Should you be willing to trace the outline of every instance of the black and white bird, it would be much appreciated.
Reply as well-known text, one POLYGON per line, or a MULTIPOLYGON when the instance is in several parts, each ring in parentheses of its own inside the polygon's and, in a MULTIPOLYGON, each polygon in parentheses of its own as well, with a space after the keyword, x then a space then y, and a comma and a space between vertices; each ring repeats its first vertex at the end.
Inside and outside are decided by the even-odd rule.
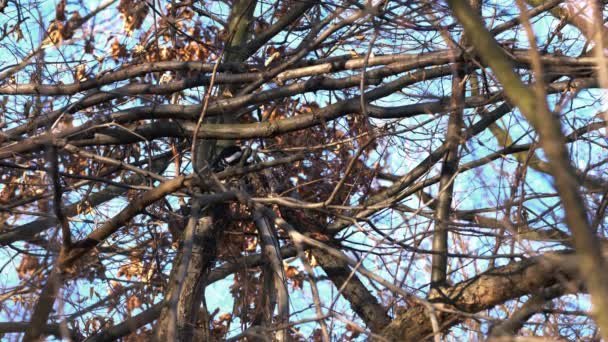
POLYGON ((232 145, 223 149, 216 157, 210 165, 213 172, 222 172, 225 168, 239 164, 245 153, 245 148, 240 146, 232 145))

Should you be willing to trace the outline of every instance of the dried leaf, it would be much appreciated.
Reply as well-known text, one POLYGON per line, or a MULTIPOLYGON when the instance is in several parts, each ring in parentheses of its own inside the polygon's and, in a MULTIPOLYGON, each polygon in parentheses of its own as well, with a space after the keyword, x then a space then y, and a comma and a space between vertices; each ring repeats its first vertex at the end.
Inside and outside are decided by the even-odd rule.
POLYGON ((65 11, 66 1, 64 0, 60 0, 57 4, 55 8, 55 19, 59 21, 63 21, 66 20, 65 11))

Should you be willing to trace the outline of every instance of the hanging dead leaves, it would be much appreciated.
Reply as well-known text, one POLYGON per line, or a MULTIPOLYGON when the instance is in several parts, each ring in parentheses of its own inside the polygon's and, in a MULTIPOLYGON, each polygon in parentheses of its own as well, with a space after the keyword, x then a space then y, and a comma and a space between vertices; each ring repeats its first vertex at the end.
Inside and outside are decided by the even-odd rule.
POLYGON ((47 32, 47 38, 43 41, 43 46, 53 45, 59 45, 64 41, 73 37, 74 33, 82 24, 83 20, 78 11, 72 12, 68 20, 66 14, 66 1, 62 0, 56 5, 55 18, 49 25, 47 32))
POLYGON ((135 253, 135 252, 130 255, 128 260, 120 267, 117 273, 117 277, 123 277, 129 280, 136 278, 140 281, 144 283, 149 283, 152 279, 155 273, 156 268, 154 263, 147 260, 143 259, 141 253, 135 253))
POLYGON ((141 307, 142 306, 142 302, 137 295, 132 295, 127 299, 126 308, 129 315, 131 315, 131 312, 136 309, 141 307))
POLYGON ((17 274, 20 279, 25 279, 33 274, 39 269, 40 265, 37 257, 29 254, 23 256, 19 265, 17 268, 17 274))
MULTIPOLYGON (((223 339, 228 331, 229 325, 232 320, 232 315, 229 313, 222 313, 218 315, 220 309, 216 309, 211 315, 209 320, 211 323, 211 327, 210 332, 214 341, 216 340, 218 341, 223 339)), ((199 325, 205 324, 199 318, 199 325)), ((204 317, 204 315, 200 315, 199 317, 204 317)))
POLYGON ((64 27, 64 23, 62 21, 56 20, 50 24, 48 30, 47 28, 48 36, 48 40, 54 44, 57 45, 61 43, 63 39, 63 37, 62 32, 64 27))
POLYGON ((303 286, 304 279, 304 275, 294 266, 287 266, 287 264, 284 268, 286 277, 291 281, 292 288, 301 290, 303 286))
POLYGON ((149 8, 146 1, 140 0, 121 0, 119 4, 118 9, 124 22, 124 30, 128 36, 131 36, 134 30, 140 29, 149 11, 149 8))
POLYGON ((255 224, 246 220, 251 214, 249 208, 245 205, 237 203, 231 203, 228 207, 228 211, 233 220, 226 222, 226 232, 221 238, 218 251, 220 257, 229 259, 240 256, 244 252, 253 252, 257 250, 258 246, 258 242, 255 224))
POLYGON ((246 269, 235 273, 233 283, 230 287, 230 291, 234 299, 234 309, 233 314, 242 321, 249 322, 254 320, 258 313, 254 308, 258 308, 255 304, 263 297, 261 293, 262 286, 259 269, 246 269))
POLYGON ((115 37, 110 47, 110 54, 115 61, 118 61, 119 59, 128 57, 129 55, 125 45, 121 43, 120 42, 117 37, 115 37))
MULTIPOLYGON (((118 31, 107 38, 106 43, 111 43, 106 55, 111 57, 115 63, 122 62, 124 66, 146 62, 171 61, 177 60, 188 61, 211 61, 217 58, 219 49, 224 42, 218 33, 218 28, 213 26, 203 27, 199 20, 193 20, 195 13, 190 9, 183 7, 172 8, 168 6, 163 12, 155 26, 145 25, 150 9, 149 4, 143 0, 121 0, 117 8, 123 23, 123 38, 118 31), (131 43, 127 38, 132 37, 138 29, 143 31, 138 38, 139 42, 131 43), (212 47, 218 47, 218 51, 213 51, 212 47), (151 33, 160 31, 160 35, 151 33)), ((65 0, 60 0, 55 7, 55 17, 50 23, 47 29, 47 34, 42 47, 64 45, 67 39, 72 39, 76 30, 82 26, 83 20, 78 11, 67 12, 68 5, 65 0)), ((96 50, 94 32, 86 32, 82 39, 85 53, 92 54, 100 63, 107 57, 101 55, 95 56, 96 50)))

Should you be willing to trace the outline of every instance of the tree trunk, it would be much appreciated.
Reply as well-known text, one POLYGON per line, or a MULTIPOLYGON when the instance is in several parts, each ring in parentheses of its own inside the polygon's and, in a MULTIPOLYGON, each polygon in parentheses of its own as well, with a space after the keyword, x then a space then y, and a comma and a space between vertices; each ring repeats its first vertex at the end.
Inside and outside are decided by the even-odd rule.
MULTIPOLYGON (((180 279, 178 269, 182 263, 185 253, 190 253, 186 248, 180 249, 173 264, 169 285, 165 293, 165 303, 169 303, 173 295, 177 297, 177 312, 173 313, 170 305, 165 306, 162 311, 156 329, 156 337, 158 341, 179 340, 177 341, 210 340, 208 314, 205 308, 200 306, 204 302, 205 284, 205 276, 216 257, 216 248, 221 236, 222 228, 221 220, 215 219, 216 213, 222 213, 228 208, 223 204, 211 206, 197 213, 192 210, 191 215, 201 217, 195 225, 193 237, 194 243, 189 260, 185 260, 186 274, 180 279), (201 326, 197 332, 195 328, 199 320, 199 313, 201 317, 201 326), (173 337, 172 326, 177 328, 173 337)), ((224 62, 238 62, 243 61, 248 57, 242 54, 242 47, 249 35, 249 29, 252 22, 256 1, 242 0, 236 0, 233 5, 228 25, 229 37, 226 48, 224 62)), ((198 171, 204 169, 221 149, 229 145, 232 141, 201 140, 196 143, 196 163, 192 166, 198 171)), ((217 123, 227 123, 237 121, 232 115, 227 114, 212 119, 217 123)))

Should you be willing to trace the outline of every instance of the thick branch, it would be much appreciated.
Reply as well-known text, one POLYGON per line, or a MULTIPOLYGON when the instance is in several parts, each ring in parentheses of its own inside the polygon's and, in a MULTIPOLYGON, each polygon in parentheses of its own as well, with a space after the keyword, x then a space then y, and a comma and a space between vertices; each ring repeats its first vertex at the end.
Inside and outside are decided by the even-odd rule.
POLYGON ((535 98, 535 93, 525 86, 519 77, 515 73, 508 57, 489 32, 484 27, 481 20, 472 10, 467 2, 451 0, 449 4, 455 15, 463 25, 473 45, 492 69, 504 87, 506 95, 513 103, 517 105, 522 113, 540 135, 543 149, 549 160, 556 187, 562 201, 567 224, 572 233, 576 249, 583 259, 580 265, 587 282, 592 298, 592 302, 598 311, 597 321, 604 337, 608 336, 608 279, 605 272, 598 271, 605 269, 605 262, 600 250, 600 245, 589 225, 583 199, 578 190, 578 183, 565 146, 560 123, 550 112, 544 100, 535 98))
MULTIPOLYGON (((564 279, 576 279, 579 273, 577 263, 581 260, 574 254, 549 254, 544 256, 528 259, 484 272, 478 276, 448 288, 442 288, 442 293, 447 303, 456 310, 468 313, 476 313, 515 298, 536 292, 543 288, 558 284, 564 279)), ((424 308, 420 305, 415 305, 395 318, 384 330, 382 335, 392 341, 414 341, 426 339, 433 331, 424 308)), ((467 317, 454 314, 445 314, 442 318, 444 324, 443 328, 446 329, 459 323, 467 317)))

